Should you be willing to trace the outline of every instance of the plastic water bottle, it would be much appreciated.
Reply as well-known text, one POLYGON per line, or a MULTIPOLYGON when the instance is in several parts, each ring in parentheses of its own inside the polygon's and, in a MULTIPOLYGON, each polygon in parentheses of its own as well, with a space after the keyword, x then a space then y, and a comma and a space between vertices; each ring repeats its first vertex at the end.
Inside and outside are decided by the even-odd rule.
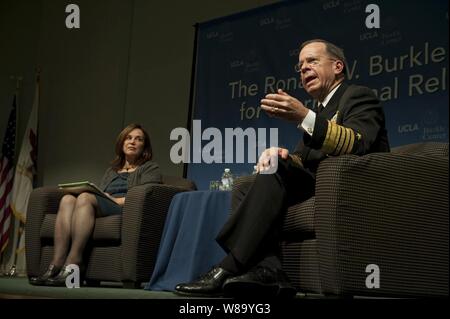
POLYGON ((231 190, 233 185, 233 178, 231 172, 229 168, 225 168, 224 172, 221 179, 222 185, 222 190, 231 190))

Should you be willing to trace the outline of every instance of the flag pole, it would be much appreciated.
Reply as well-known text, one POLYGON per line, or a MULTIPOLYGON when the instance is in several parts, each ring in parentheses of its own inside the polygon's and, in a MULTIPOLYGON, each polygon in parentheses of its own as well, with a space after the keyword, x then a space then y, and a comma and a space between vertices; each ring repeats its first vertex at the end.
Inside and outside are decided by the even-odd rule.
POLYGON ((15 145, 17 148, 18 139, 18 135, 19 119, 20 114, 19 109, 20 104, 19 101, 19 94, 21 86, 21 82, 23 81, 23 76, 19 75, 11 75, 10 78, 10 80, 12 80, 16 82, 15 85, 15 89, 14 93, 16 100, 16 124, 15 141, 15 145))
MULTIPOLYGON (((16 79, 16 127, 15 144, 15 148, 18 149, 18 141, 19 143, 18 136, 20 134, 18 134, 20 123, 20 96, 21 82, 23 81, 23 77, 21 76, 17 76, 16 79)), ((15 153, 15 160, 17 161, 18 158, 17 153, 16 151, 15 153)))

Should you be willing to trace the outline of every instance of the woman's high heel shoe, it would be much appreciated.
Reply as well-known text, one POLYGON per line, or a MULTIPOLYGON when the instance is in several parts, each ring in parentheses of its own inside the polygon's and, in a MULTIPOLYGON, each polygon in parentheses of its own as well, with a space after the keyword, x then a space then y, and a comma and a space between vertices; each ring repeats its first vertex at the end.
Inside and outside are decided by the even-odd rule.
POLYGON ((62 287, 66 286, 66 281, 67 277, 73 273, 74 269, 67 266, 69 265, 64 265, 61 269, 59 273, 54 277, 48 279, 45 284, 48 286, 55 286, 62 287))
POLYGON ((61 266, 57 266, 51 263, 45 273, 37 277, 32 277, 28 280, 30 284, 39 286, 42 285, 46 285, 46 282, 50 279, 58 275, 61 269, 61 266))

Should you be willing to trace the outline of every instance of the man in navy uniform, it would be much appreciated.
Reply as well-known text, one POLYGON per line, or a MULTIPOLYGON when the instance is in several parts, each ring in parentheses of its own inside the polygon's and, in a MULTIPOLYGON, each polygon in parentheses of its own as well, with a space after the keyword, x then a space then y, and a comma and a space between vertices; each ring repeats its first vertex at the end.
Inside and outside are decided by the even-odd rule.
POLYGON ((258 162, 258 174, 254 182, 242 197, 241 201, 217 237, 217 241, 227 253, 222 262, 193 282, 176 285, 176 293, 195 296, 211 296, 225 294, 233 295, 263 294, 269 296, 293 296, 297 292, 281 269, 279 254, 279 243, 281 227, 284 215, 288 206, 305 200, 314 195, 315 175, 320 162, 328 157, 349 154, 362 155, 373 152, 388 152, 389 146, 385 124, 384 113, 379 101, 369 88, 344 83, 346 62, 342 49, 325 40, 315 39, 303 43, 300 48, 299 62, 295 70, 300 73, 302 84, 307 93, 319 102, 318 107, 314 111, 306 108, 302 102, 281 90, 276 93, 267 95, 261 101, 261 107, 271 116, 294 122, 304 135, 291 155, 287 149, 279 148, 270 148, 263 152, 258 162), (276 171, 271 172, 276 165, 276 171))

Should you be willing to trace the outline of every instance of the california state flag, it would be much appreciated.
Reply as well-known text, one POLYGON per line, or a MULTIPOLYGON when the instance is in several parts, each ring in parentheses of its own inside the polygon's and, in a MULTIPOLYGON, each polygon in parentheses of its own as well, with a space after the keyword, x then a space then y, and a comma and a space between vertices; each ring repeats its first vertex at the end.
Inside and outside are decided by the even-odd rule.
POLYGON ((12 195, 11 205, 15 219, 13 244, 14 250, 9 265, 14 266, 18 274, 24 274, 26 269, 25 262, 25 231, 24 226, 26 222, 26 214, 30 195, 33 189, 33 181, 36 173, 37 161, 37 138, 38 116, 39 94, 39 77, 36 83, 34 100, 26 131, 23 138, 15 173, 12 195))

